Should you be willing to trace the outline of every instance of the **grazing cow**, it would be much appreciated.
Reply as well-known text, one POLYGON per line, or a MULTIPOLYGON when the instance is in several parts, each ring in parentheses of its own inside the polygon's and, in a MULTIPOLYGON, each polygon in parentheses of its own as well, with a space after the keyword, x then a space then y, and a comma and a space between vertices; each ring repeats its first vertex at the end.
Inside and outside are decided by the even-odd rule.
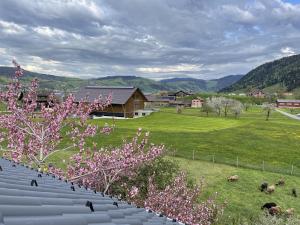
POLYGON ((230 182, 233 182, 238 181, 239 177, 238 175, 234 175, 229 177, 226 179, 230 182))
POLYGON ((283 178, 282 178, 279 180, 278 181, 276 184, 276 186, 281 186, 285 185, 285 182, 283 178))
POLYGON ((271 207, 268 211, 271 216, 272 214, 272 216, 281 214, 281 210, 280 206, 274 206, 276 207, 271 207))
POLYGON ((292 195, 293 197, 297 197, 297 193, 295 188, 293 188, 292 191, 292 195))
POLYGON ((266 191, 266 190, 268 187, 268 183, 265 182, 261 184, 260 188, 261 192, 266 191))
POLYGON ((295 208, 290 208, 286 210, 285 213, 288 217, 292 216, 293 215, 295 210, 293 209, 295 208))
POLYGON ((266 192, 270 194, 274 192, 275 190, 275 185, 270 185, 269 187, 268 185, 266 192))
POLYGON ((268 209, 268 210, 273 207, 276 207, 278 205, 276 203, 272 202, 268 203, 266 203, 260 208, 263 209, 268 209))

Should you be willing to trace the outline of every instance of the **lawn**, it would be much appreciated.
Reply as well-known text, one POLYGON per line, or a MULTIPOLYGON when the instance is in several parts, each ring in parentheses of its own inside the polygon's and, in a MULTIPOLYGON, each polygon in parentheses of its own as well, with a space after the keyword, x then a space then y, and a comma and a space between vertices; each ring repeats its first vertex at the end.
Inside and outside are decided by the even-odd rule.
MULTIPOLYGON (((185 109, 182 114, 176 114, 174 108, 168 108, 144 118, 121 120, 115 120, 115 130, 110 136, 100 135, 93 139, 101 146, 113 146, 120 145, 124 139, 131 138, 139 127, 146 131, 150 131, 151 137, 151 141, 157 144, 163 143, 169 151, 169 154, 188 159, 196 159, 232 165, 236 165, 237 161, 239 166, 243 166, 248 168, 263 169, 270 171, 277 171, 283 173, 290 173, 293 164, 293 173, 300 176, 300 121, 293 120, 273 111, 269 121, 265 121, 265 115, 259 107, 254 107, 237 119, 212 116, 207 117, 199 112, 199 109, 185 109)), ((106 122, 112 125, 113 119, 97 119, 90 122, 101 126, 106 122)), ((68 152, 56 154, 55 158, 64 158, 71 153, 68 152)))

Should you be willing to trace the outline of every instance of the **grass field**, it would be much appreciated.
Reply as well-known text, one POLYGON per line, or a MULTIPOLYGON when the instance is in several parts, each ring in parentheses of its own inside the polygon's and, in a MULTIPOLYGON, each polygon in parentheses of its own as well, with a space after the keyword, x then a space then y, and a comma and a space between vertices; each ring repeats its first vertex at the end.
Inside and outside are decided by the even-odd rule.
MULTIPOLYGON (((290 119, 276 112, 272 112, 269 122, 265 120, 265 116, 260 107, 254 107, 242 115, 239 119, 219 117, 212 115, 208 117, 197 109, 185 109, 182 114, 177 114, 174 108, 167 108, 150 116, 137 119, 115 120, 116 129, 110 136, 100 135, 94 139, 101 146, 113 146, 120 145, 123 139, 131 138, 139 127, 151 132, 151 142, 158 143, 164 143, 171 156, 175 149, 176 160, 178 160, 182 168, 188 171, 192 177, 197 178, 204 176, 208 184, 204 194, 205 198, 214 192, 219 192, 219 199, 228 201, 225 217, 234 217, 243 216, 250 217, 260 212, 260 206, 266 202, 274 201, 284 208, 293 207, 300 213, 300 202, 293 198, 290 194, 292 188, 297 188, 300 192, 300 177, 280 174, 290 172, 292 163, 294 167, 294 174, 300 175, 300 121, 290 119), (287 185, 277 189, 273 195, 267 195, 258 191, 258 186, 264 181, 274 183, 282 176, 286 177, 287 185), (236 183, 227 183, 226 177, 237 173, 240 177, 240 181, 236 183), (252 168, 256 169, 238 168, 229 165, 236 165, 237 155, 239 159, 239 166, 252 168), (262 161, 267 171, 276 171, 279 173, 262 172, 262 161), (215 155, 215 163, 212 163, 212 155, 215 155), (195 150, 195 160, 191 160, 193 156, 195 150)), ((68 157, 73 152, 60 152, 49 159, 63 166, 62 159, 68 157)), ((112 119, 91 120, 91 123, 102 125, 106 122, 112 124, 112 119)))
MULTIPOLYGON (((214 156, 214 162, 235 165, 238 157, 240 166, 245 166, 252 168, 262 169, 264 160, 264 169, 272 171, 276 171, 284 173, 289 173, 291 169, 291 165, 294 165, 294 173, 300 175, 300 121, 290 119, 276 112, 273 111, 269 121, 265 121, 265 116, 260 108, 252 108, 238 119, 230 118, 207 117, 199 112, 197 109, 188 109, 184 110, 183 114, 176 114, 174 108, 168 108, 144 118, 124 120, 115 120, 116 129, 110 136, 101 135, 96 138, 96 142, 101 146, 113 146, 122 144, 122 140, 133 136, 137 129, 141 127, 146 131, 150 131, 151 135, 151 141, 155 143, 164 143, 171 153, 183 158, 192 159, 194 151, 194 158, 208 161, 212 161, 214 156)), ((112 124, 112 119, 107 120, 100 119, 91 121, 102 126, 105 122, 112 124)), ((70 154, 66 152, 61 154, 70 154)))
POLYGON ((227 224, 232 224, 232 219, 255 217, 262 212, 260 208, 265 202, 275 202, 283 209, 294 208, 299 215, 300 209, 300 200, 291 196, 291 189, 293 188, 300 187, 300 178, 286 175, 284 177, 287 185, 276 188, 275 192, 270 195, 258 190, 259 185, 264 181, 268 182, 269 184, 273 184, 283 176, 280 174, 241 168, 236 168, 231 166, 219 164, 213 164, 208 162, 188 160, 180 158, 175 158, 183 168, 189 171, 189 175, 198 181, 201 177, 205 177, 205 185, 203 197, 206 198, 218 191, 218 200, 222 202, 226 201, 227 203, 222 221, 222 225, 227 224), (226 177, 236 173, 240 178, 238 182, 234 183, 227 182, 226 177))

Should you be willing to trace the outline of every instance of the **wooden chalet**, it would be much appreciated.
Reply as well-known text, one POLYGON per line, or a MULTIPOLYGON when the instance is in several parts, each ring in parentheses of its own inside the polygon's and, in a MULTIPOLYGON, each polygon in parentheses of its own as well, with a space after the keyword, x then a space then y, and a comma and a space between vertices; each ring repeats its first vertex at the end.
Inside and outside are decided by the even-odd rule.
POLYGON ((110 116, 130 118, 134 117, 136 111, 143 110, 144 108, 144 103, 147 102, 147 99, 140 89, 135 87, 117 87, 95 86, 87 86, 82 88, 75 94, 75 98, 77 102, 81 101, 85 99, 85 101, 92 102, 100 96, 105 97, 112 95, 112 102, 110 106, 101 111, 96 111, 92 113, 92 115, 99 116, 110 116))
POLYGON ((279 108, 300 108, 300 100, 291 100, 283 99, 280 99, 276 100, 276 106, 279 108))
POLYGON ((168 96, 169 97, 174 99, 171 100, 178 100, 176 99, 181 98, 192 95, 192 93, 181 90, 173 93, 169 93, 168 96))

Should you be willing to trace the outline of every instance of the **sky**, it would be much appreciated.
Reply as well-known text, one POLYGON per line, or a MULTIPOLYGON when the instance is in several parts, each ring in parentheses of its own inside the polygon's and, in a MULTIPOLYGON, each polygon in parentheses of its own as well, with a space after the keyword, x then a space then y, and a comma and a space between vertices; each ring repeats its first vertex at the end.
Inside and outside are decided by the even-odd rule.
POLYGON ((26 69, 32 71, 70 77, 89 78, 118 75, 134 75, 158 80, 175 77, 190 77, 202 79, 211 79, 233 74, 245 74, 255 67, 272 60, 300 53, 300 0, 122 0, 0 0, 0 66, 10 66, 14 57, 26 69))

